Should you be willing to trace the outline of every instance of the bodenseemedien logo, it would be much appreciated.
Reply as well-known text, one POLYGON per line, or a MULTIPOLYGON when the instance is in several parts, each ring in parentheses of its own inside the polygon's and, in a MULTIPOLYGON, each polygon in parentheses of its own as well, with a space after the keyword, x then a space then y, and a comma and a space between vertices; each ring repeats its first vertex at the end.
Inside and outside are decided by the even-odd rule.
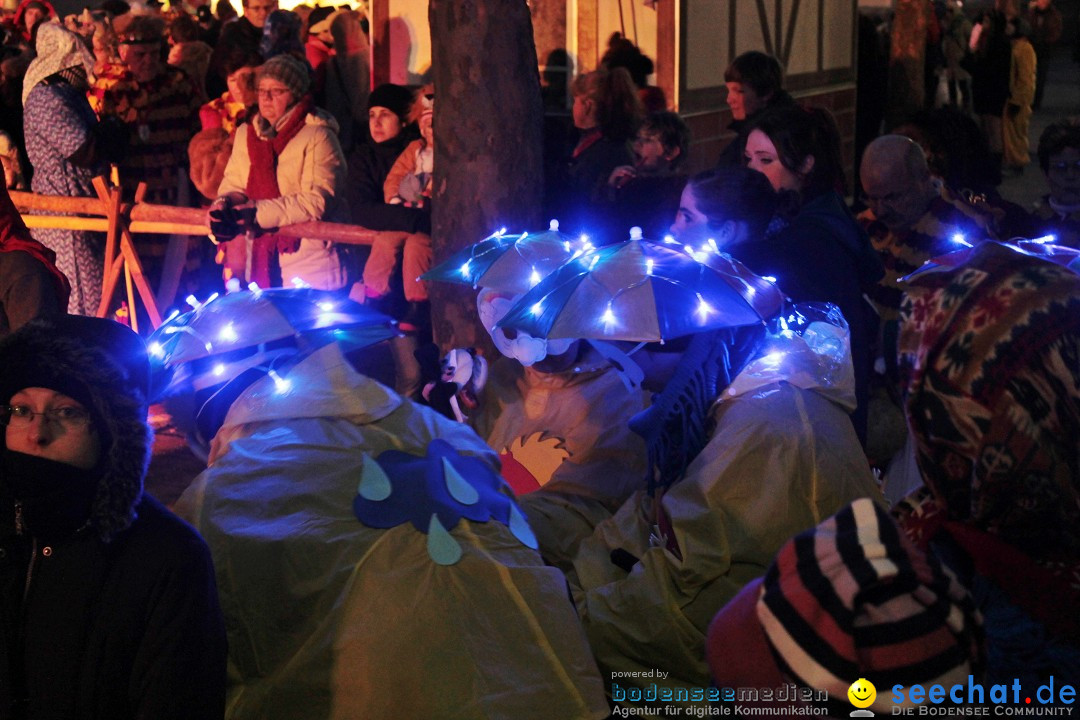
POLYGON ((850 717, 874 717, 875 713, 866 709, 874 703, 877 695, 875 686, 869 681, 864 678, 859 678, 848 688, 848 698, 851 703, 856 709, 850 713, 850 717))

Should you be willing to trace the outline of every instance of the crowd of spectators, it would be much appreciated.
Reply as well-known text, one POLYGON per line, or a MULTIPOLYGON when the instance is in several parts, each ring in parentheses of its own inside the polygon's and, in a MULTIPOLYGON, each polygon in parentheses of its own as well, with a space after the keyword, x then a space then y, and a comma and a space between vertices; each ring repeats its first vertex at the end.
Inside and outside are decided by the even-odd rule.
POLYGON ((605 718, 622 690, 663 674, 670 688, 799 686, 828 691, 831 713, 843 715, 850 681, 922 683, 1080 677, 1080 261, 1080 119, 1051 123, 1035 152, 1049 192, 1033 209, 999 195, 1000 177, 1028 166, 1029 119, 1044 95, 1046 55, 1061 33, 1051 0, 1035 0, 1025 13, 1007 0, 973 18, 949 1, 933 13, 927 107, 865 143, 850 186, 834 117, 788 94, 781 61, 759 50, 740 54, 725 70, 730 142, 716 157, 694 158, 688 125, 648 81, 653 62, 617 33, 598 67, 573 78, 546 125, 544 212, 593 239, 570 259, 602 249, 660 247, 689 263, 737 266, 751 297, 768 289, 782 309, 756 323, 622 347, 599 336, 535 338, 500 324, 523 294, 478 282, 477 312, 501 352, 462 425, 423 406, 416 349, 430 332, 432 174, 439 160, 436 87, 371 86, 369 25, 362 11, 324 7, 278 10, 276 0, 245 0, 240 17, 177 5, 168 12, 114 1, 60 20, 47 0, 24 0, 3 30, 4 185, 45 195, 95 197, 92 179, 111 170, 129 198, 206 208, 213 239, 183 239, 183 263, 170 269, 168 236, 137 236, 134 243, 153 286, 175 273, 178 295, 297 285, 351 299, 395 318, 394 390, 369 379, 335 341, 257 349, 274 357, 202 383, 209 465, 177 503, 184 524, 141 490, 150 450, 148 353, 136 333, 101 319, 104 251, 100 233, 26 227, 5 192, 0 204, 0 718, 497 717, 605 718), (276 232, 307 220, 352 223, 380 232, 371 249, 276 232), (894 414, 906 430, 882 439, 880 428, 894 414))

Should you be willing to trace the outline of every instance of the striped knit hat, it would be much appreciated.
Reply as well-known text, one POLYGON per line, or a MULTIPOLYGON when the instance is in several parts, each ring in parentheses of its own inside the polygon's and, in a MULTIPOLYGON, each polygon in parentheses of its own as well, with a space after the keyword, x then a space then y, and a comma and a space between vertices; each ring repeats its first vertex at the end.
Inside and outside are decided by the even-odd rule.
POLYGON ((851 710, 846 693, 853 682, 864 677, 878 688, 878 698, 870 709, 888 714, 894 706, 886 687, 936 684, 949 685, 966 681, 967 674, 979 675, 982 653, 981 619, 968 592, 932 558, 923 555, 900 531, 892 519, 870 499, 863 498, 847 506, 831 518, 787 542, 764 577, 749 584, 714 618, 708 633, 707 656, 718 687, 777 687, 792 681, 810 689, 827 691, 837 712, 851 710))

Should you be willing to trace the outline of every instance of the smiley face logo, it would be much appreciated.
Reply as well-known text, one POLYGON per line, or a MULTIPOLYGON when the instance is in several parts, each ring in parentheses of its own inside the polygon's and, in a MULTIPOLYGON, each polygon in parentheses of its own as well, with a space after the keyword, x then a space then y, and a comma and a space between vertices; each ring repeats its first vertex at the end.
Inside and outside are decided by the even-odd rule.
POLYGON ((876 700, 876 689, 873 684, 864 678, 860 678, 851 685, 848 690, 848 697, 851 704, 857 708, 867 708, 876 700))

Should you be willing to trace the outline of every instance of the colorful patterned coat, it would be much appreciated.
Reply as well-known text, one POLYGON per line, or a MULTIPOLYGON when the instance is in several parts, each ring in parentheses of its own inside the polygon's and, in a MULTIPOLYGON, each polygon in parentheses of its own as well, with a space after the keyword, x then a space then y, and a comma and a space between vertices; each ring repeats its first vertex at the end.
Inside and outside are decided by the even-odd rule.
POLYGON ((927 260, 959 248, 954 236, 960 235, 968 244, 996 238, 994 219, 989 210, 974 206, 943 188, 940 196, 934 199, 925 213, 912 227, 902 231, 893 231, 877 221, 872 210, 867 209, 858 215, 857 220, 870 236, 872 244, 880 256, 886 272, 876 288, 871 291, 870 297, 885 322, 897 319, 903 293, 898 281, 923 265, 927 260))
MULTIPOLYGON (((915 436, 918 466, 943 517, 995 537, 1025 554, 1075 593, 1080 591, 1080 277, 1062 266, 1020 253, 994 242, 976 247, 966 264, 922 274, 911 281, 902 312, 900 339, 901 369, 906 382, 909 425, 915 436)), ((918 523, 928 522, 923 511, 912 518, 918 523)), ((1058 595, 1055 602, 1068 604, 1058 595)))

